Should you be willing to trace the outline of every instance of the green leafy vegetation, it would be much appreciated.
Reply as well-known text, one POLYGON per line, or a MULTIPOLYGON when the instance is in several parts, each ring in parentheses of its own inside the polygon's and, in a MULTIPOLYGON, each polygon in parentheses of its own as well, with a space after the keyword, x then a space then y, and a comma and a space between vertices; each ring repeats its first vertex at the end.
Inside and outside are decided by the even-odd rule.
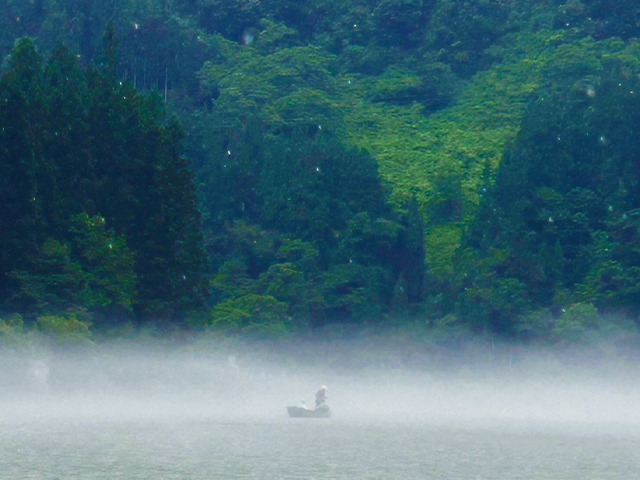
POLYGON ((86 308, 94 315, 96 322, 106 324, 125 320, 135 313, 140 317, 163 317, 177 322, 190 309, 202 308, 207 296, 205 273, 206 259, 202 244, 195 192, 187 162, 179 153, 182 132, 173 122, 163 126, 157 121, 164 115, 155 98, 139 96, 130 84, 118 82, 108 63, 104 70, 80 70, 72 53, 63 47, 58 48, 44 66, 32 42, 26 39, 18 42, 10 58, 8 70, 0 81, 0 115, 3 127, 0 137, 0 161, 4 172, 2 190, 2 291, 7 307, 32 314, 52 314, 76 307, 86 308))
POLYGON ((640 315, 640 204, 636 133, 638 127, 638 8, 631 2, 523 2, 440 0, 319 1, 315 2, 184 0, 62 1, 0 2, 0 53, 4 56, 0 92, 0 306, 6 318, 19 311, 25 320, 0 323, 3 338, 16 338, 31 331, 91 341, 92 333, 144 324, 157 332, 182 328, 223 331, 245 338, 285 338, 322 332, 380 332, 396 328, 414 332, 426 344, 456 345, 478 335, 497 335, 517 341, 562 344, 589 340, 614 330, 632 334, 640 315), (631 319, 622 328, 613 318, 631 319))

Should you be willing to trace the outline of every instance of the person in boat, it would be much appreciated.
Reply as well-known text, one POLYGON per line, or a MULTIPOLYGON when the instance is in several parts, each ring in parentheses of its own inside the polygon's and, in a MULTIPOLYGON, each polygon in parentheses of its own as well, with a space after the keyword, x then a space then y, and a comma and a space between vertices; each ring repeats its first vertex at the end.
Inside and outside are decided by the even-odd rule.
POLYGON ((324 404, 327 399, 326 395, 327 387, 323 385, 320 389, 316 394, 315 404, 316 408, 317 408, 324 404))

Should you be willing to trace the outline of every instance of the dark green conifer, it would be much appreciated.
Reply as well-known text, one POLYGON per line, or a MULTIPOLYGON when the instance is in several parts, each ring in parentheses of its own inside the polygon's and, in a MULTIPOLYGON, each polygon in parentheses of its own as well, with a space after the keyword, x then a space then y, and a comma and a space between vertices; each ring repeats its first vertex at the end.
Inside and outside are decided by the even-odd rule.
POLYGON ((48 178, 43 170, 42 160, 44 147, 42 143, 46 122, 43 113, 46 112, 42 83, 42 58, 37 52, 31 39, 26 38, 18 41, 9 59, 9 68, 0 81, 0 173, 0 250, 0 291, 5 301, 14 295, 17 287, 9 274, 15 269, 24 270, 30 256, 35 255, 47 235, 48 226, 43 213, 43 196, 48 178))
POLYGON ((14 306, 43 312, 76 306, 101 315, 103 322, 110 322, 109 316, 129 312, 134 306, 141 318, 181 322, 190 312, 204 308, 208 293, 206 275, 207 261, 203 248, 200 221, 192 175, 188 163, 181 155, 182 130, 174 121, 163 127, 164 109, 158 98, 140 97, 129 83, 116 80, 117 42, 111 25, 105 37, 105 62, 102 69, 79 70, 73 55, 64 47, 57 48, 44 69, 32 42, 26 38, 17 43, 9 63, 10 68, 0 81, 0 164, 3 174, 0 181, 0 238, 0 268, 2 301, 14 306))

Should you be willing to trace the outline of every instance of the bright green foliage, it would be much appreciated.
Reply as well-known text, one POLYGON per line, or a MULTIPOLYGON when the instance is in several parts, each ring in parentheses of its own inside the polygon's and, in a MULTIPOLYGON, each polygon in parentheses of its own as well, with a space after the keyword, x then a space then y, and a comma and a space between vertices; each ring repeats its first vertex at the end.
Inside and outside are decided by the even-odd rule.
POLYGON ((299 38, 299 33, 295 30, 288 27, 284 24, 275 22, 267 18, 262 18, 259 23, 259 32, 253 32, 257 34, 257 38, 253 38, 256 42, 255 46, 261 54, 265 55, 274 52, 278 50, 296 45, 300 43, 299 38))
POLYGON ((115 236, 113 230, 106 230, 104 218, 99 216, 89 217, 86 213, 72 217, 73 243, 78 257, 83 268, 89 275, 88 284, 91 298, 86 300, 88 305, 106 307, 110 314, 116 313, 116 308, 120 308, 126 311, 131 309, 136 297, 135 293, 136 277, 134 268, 135 264, 133 255, 127 247, 124 236, 115 236))
POLYGON ((215 127, 237 125, 249 118, 253 121, 258 118, 272 127, 321 124, 325 128, 335 130, 340 124, 340 108, 329 95, 333 89, 333 80, 328 69, 334 58, 319 48, 310 46, 279 49, 272 52, 264 42, 277 40, 278 36, 270 33, 277 25, 266 21, 262 26, 267 30, 260 34, 259 47, 241 46, 219 37, 211 39, 216 61, 205 63, 200 74, 202 92, 208 92, 213 102, 210 106, 222 124, 215 127))
POLYGON ((474 332, 468 323, 460 319, 457 315, 450 313, 439 318, 434 324, 434 328, 425 332, 424 328, 416 328, 418 335, 426 336, 426 340, 434 343, 441 347, 459 349, 465 343, 472 339, 479 332, 474 332))
POLYGON ((462 232, 458 226, 454 225, 442 225, 444 226, 433 227, 429 229, 424 239, 426 256, 426 263, 430 266, 429 270, 431 274, 441 278, 445 278, 453 273, 454 269, 452 260, 460 244, 462 232))
MULTIPOLYGON (((399 207, 415 196, 426 224, 425 233, 434 245, 448 242, 437 240, 444 234, 450 238, 459 238, 467 223, 473 218, 482 193, 483 181, 487 170, 491 176, 501 161, 501 151, 507 141, 515 135, 525 99, 536 87, 537 73, 517 57, 491 71, 479 74, 458 98, 456 104, 429 117, 424 116, 424 109, 417 103, 404 107, 364 102, 369 82, 364 78, 360 83, 345 77, 344 102, 354 103, 353 98, 361 98, 357 109, 350 109, 345 116, 350 140, 370 151, 379 164, 381 176, 393 185, 392 201, 399 207)), ((455 247, 448 249, 448 255, 437 249, 427 249, 427 256, 432 255, 430 266, 438 272, 451 271, 455 247)))
POLYGON ((212 286, 220 292, 223 297, 235 297, 243 295, 247 293, 251 290, 253 282, 247 273, 248 267, 245 260, 241 258, 231 258, 224 263, 218 270, 212 281, 212 286))
POLYGON ((288 263, 277 263, 270 266, 268 270, 259 276, 257 288, 269 295, 282 300, 288 304, 296 304, 300 299, 304 298, 305 291, 304 290, 305 284, 304 273, 298 270, 294 264, 288 263))
POLYGON ((392 201, 398 207, 415 195, 425 223, 426 242, 435 248, 426 248, 429 267, 439 276, 452 273, 455 248, 463 233, 475 217, 477 209, 501 162, 504 148, 515 137, 526 106, 533 92, 544 84, 544 89, 554 89, 553 85, 566 83, 567 76, 575 79, 601 71, 604 64, 618 59, 630 67, 637 64, 637 46, 627 46, 619 41, 595 42, 590 39, 564 44, 568 40, 564 32, 541 31, 535 34, 520 34, 509 38, 508 43, 517 45, 504 53, 502 62, 483 72, 478 73, 458 96, 454 105, 427 117, 419 104, 400 106, 368 102, 367 98, 384 79, 380 77, 372 87, 371 79, 346 76, 338 79, 342 104, 358 106, 345 112, 348 138, 354 143, 367 149, 378 162, 381 176, 393 186, 392 201))
POLYGON ((418 91, 421 85, 419 77, 410 71, 402 71, 395 68, 391 68, 375 81, 370 95, 372 101, 385 101, 391 103, 401 104, 410 103, 418 97, 418 91))
POLYGON ((273 338, 285 336, 288 332, 287 326, 288 320, 286 303, 277 301, 273 296, 265 295, 247 294, 218 303, 211 312, 212 326, 218 328, 241 333, 249 338, 273 338))
POLYGON ((112 231, 105 231, 103 218, 98 216, 90 218, 85 214, 73 217, 71 231, 71 247, 54 239, 47 239, 36 255, 31 257, 24 270, 15 270, 9 275, 18 285, 19 292, 13 302, 17 302, 30 310, 50 312, 59 312, 78 305, 91 309, 95 313, 101 312, 102 316, 126 313, 130 310, 135 296, 134 288, 136 279, 133 269, 134 263, 122 237, 114 238, 112 231))
POLYGON ((92 344, 92 334, 89 329, 89 324, 77 318, 77 314, 70 314, 66 315, 51 315, 41 316, 37 318, 37 325, 40 331, 53 342, 58 345, 69 346, 88 346, 92 344))
POLYGON ((553 325, 552 334, 559 340, 563 342, 577 343, 584 342, 589 334, 592 333, 599 328, 601 321, 600 317, 596 308, 591 304, 578 303, 567 308, 553 325))
POLYGON ((415 69, 402 69, 395 66, 391 67, 375 80, 370 91, 370 100, 376 102, 384 102, 396 105, 409 105, 416 103, 424 105, 427 112, 435 111, 447 106, 452 100, 457 84, 457 79, 446 64, 435 62, 430 63, 415 69))
POLYGON ((33 332, 26 330, 23 319, 19 314, 14 314, 5 318, 0 318, 0 349, 4 350, 25 351, 34 347, 37 341, 33 332))
POLYGON ((265 120, 271 125, 278 127, 287 127, 293 125, 307 125, 311 127, 319 126, 328 130, 336 130, 340 124, 341 115, 340 106, 333 102, 320 90, 308 88, 301 88, 286 96, 278 99, 264 109, 265 120))
POLYGON ((617 345, 624 347, 624 343, 630 340, 634 342, 637 337, 637 323, 627 317, 617 315, 609 316, 603 315, 592 303, 576 303, 562 310, 561 314, 551 322, 551 332, 552 340, 562 345, 581 344, 603 344, 615 347, 617 345))
POLYGON ((223 244, 218 245, 218 253, 223 255, 227 259, 217 271, 212 283, 215 291, 221 300, 242 298, 248 295, 268 296, 287 306, 286 313, 295 320, 297 325, 305 324, 321 310, 321 301, 315 292, 319 289, 318 253, 309 243, 290 239, 272 231, 265 231, 254 225, 248 225, 242 222, 237 222, 227 230, 223 244))

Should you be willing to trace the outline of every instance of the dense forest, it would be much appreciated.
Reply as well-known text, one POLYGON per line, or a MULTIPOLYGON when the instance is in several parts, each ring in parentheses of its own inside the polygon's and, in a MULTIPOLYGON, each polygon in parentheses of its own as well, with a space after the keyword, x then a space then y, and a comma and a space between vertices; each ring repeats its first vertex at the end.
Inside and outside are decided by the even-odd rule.
POLYGON ((454 346, 473 338, 495 338, 529 344, 568 344, 614 338, 636 344, 640 325, 640 145, 640 6, 630 0, 367 0, 300 2, 273 0, 0 0, 0 309, 0 342, 34 331, 88 342, 96 336, 123 335, 145 328, 162 334, 206 331, 252 339, 406 334, 427 343, 454 346))

